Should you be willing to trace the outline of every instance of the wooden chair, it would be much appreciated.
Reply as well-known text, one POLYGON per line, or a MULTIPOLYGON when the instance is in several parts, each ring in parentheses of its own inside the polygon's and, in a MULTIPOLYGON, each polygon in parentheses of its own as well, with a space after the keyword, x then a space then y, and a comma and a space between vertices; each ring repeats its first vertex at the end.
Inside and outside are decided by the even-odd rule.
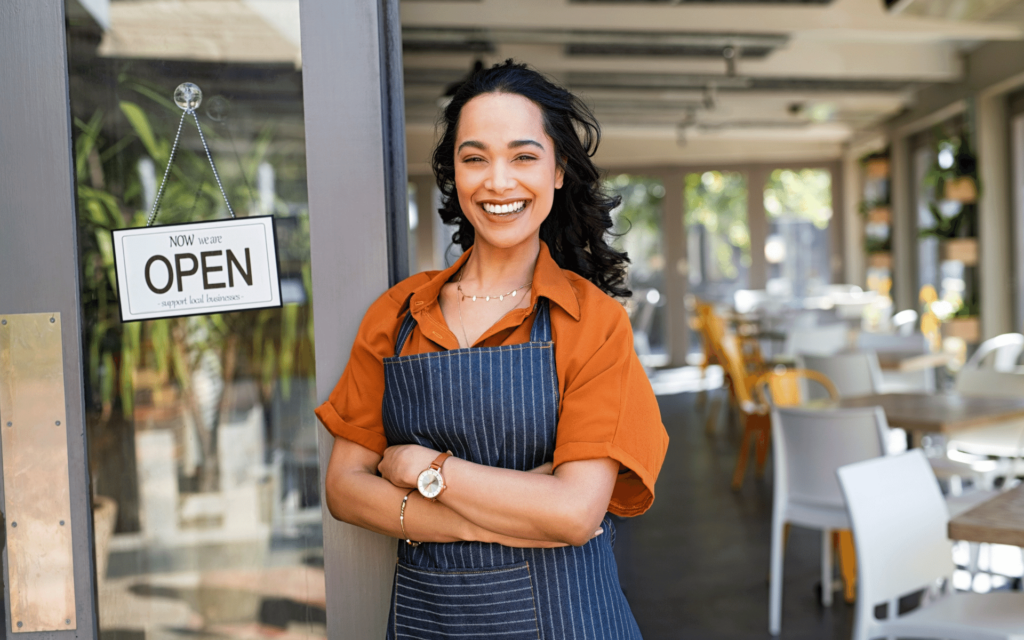
MULTIPOLYGON (((743 414, 742 402, 751 400, 749 374, 763 372, 764 365, 756 339, 746 338, 728 332, 725 320, 716 312, 711 304, 699 302, 696 307, 705 349, 711 356, 705 358, 721 365, 724 371, 724 379, 729 388, 730 402, 739 409, 741 417, 743 414), (729 342, 734 342, 735 348, 730 344, 730 355, 724 354, 723 342, 728 338, 729 342)), ((710 436, 714 431, 718 414, 718 403, 712 403, 704 429, 710 436)))
POLYGON ((754 444, 756 461, 755 470, 758 477, 763 477, 770 437, 770 419, 766 405, 755 401, 753 393, 754 384, 764 372, 758 370, 750 371, 747 364, 744 360, 738 337, 731 334, 725 334, 719 342, 720 357, 731 384, 730 388, 740 414, 743 430, 737 463, 732 482, 732 488, 737 491, 741 488, 748 464, 750 445, 754 444))
POLYGON ((831 401, 838 401, 839 394, 835 386, 827 376, 817 371, 806 369, 789 369, 778 367, 772 371, 759 376, 755 383, 755 393, 758 400, 761 404, 766 406, 771 405, 783 407, 797 406, 804 403, 802 380, 806 379, 817 383, 825 389, 831 401))

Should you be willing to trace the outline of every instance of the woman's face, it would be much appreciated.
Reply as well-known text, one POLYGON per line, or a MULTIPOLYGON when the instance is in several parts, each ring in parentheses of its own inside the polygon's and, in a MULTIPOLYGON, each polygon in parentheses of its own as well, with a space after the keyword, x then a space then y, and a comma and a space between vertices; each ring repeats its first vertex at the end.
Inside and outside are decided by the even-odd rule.
POLYGON ((464 105, 461 112, 455 140, 455 185, 462 211, 475 230, 475 244, 507 249, 538 240, 540 226, 551 211, 555 189, 562 187, 563 171, 557 166, 554 143, 544 130, 542 111, 534 102, 518 94, 489 93, 477 96, 464 105))

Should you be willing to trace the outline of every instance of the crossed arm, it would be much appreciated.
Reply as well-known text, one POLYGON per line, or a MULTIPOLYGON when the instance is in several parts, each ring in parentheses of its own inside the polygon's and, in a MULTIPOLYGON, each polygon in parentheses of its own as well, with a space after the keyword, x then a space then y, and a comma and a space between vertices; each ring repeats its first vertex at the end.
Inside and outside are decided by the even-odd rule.
POLYGON ((417 445, 400 445, 389 447, 382 456, 356 443, 336 437, 326 476, 327 506, 334 518, 390 536, 426 542, 480 541, 522 547, 581 546, 596 535, 609 503, 619 467, 611 458, 566 462, 552 473, 549 465, 527 472, 489 467, 453 457, 447 460, 442 470, 447 488, 436 502, 430 502, 413 491, 406 506, 404 535, 401 530, 399 512, 403 496, 415 486, 419 473, 428 467, 440 452, 417 445))

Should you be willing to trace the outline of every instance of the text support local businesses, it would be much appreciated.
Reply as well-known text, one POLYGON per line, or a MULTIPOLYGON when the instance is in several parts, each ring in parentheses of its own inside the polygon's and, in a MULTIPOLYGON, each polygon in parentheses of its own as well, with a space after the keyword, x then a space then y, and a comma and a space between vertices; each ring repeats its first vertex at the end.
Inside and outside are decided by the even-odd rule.
POLYGON ((280 287, 272 216, 257 217, 120 230, 113 231, 113 238, 122 320, 127 321, 174 316, 206 314, 247 309, 280 306, 280 287))

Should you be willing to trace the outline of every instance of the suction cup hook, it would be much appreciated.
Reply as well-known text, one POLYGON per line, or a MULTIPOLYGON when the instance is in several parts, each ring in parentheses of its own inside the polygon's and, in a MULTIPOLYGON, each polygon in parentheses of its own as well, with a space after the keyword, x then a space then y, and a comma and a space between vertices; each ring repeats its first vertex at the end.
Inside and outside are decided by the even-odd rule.
POLYGON ((199 107, 202 101, 202 90, 196 85, 190 82, 180 84, 175 90, 174 95, 174 102, 183 110, 187 112, 193 112, 199 107))

